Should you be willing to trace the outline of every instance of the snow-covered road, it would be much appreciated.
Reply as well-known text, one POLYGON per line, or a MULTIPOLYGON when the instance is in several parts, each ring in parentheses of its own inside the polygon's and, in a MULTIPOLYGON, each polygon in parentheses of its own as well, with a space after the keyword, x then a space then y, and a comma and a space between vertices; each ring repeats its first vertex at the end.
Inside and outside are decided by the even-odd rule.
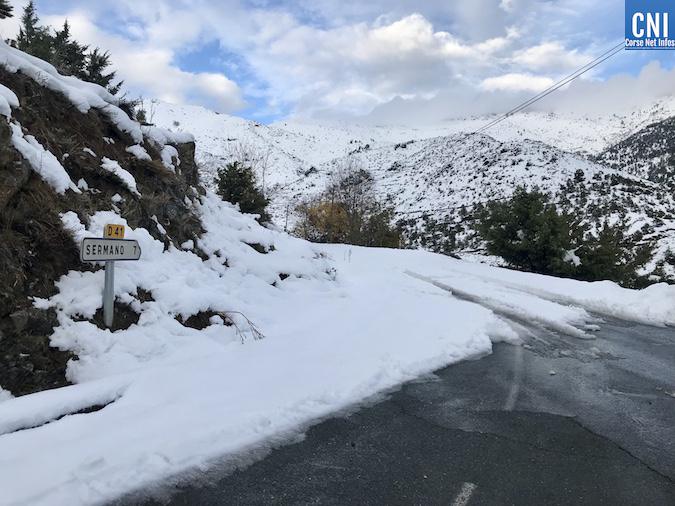
MULTIPOLYGON (((675 400, 664 385, 675 385, 675 331, 607 319, 603 320, 594 340, 583 340, 531 326, 524 335, 525 347, 497 344, 491 355, 477 361, 467 361, 445 368, 426 380, 411 382, 381 402, 345 416, 332 419, 311 428, 303 441, 280 448, 263 460, 235 473, 225 467, 206 476, 193 476, 174 491, 168 482, 161 491, 171 506, 235 504, 260 505, 273 504, 466 504, 473 506, 516 504, 525 506, 597 504, 671 506, 675 501, 675 426, 672 422, 675 400)), ((122 504, 135 504, 148 497, 148 493, 128 497, 122 504)))
MULTIPOLYGON (((250 269, 239 274, 237 292, 248 313, 267 337, 261 341, 231 339, 231 329, 216 323, 199 333, 165 321, 148 309, 144 314, 154 315, 127 330, 111 334, 92 327, 83 332, 81 324, 67 324, 57 334, 61 343, 74 338, 82 357, 74 370, 78 385, 0 402, 0 504, 96 504, 192 469, 203 470, 226 455, 250 458, 335 412, 452 363, 489 354, 495 341, 520 342, 513 319, 522 319, 581 338, 591 337, 596 320, 586 309, 658 325, 675 322, 675 291, 662 285, 637 293, 609 283, 581 283, 481 266, 423 252, 353 248, 346 246, 315 246, 321 257, 333 270, 328 278, 290 277, 268 289, 250 269), (90 406, 108 404, 96 412, 63 416, 90 406), (452 296, 453 289, 464 298, 481 298, 480 304, 452 296)), ((78 273, 61 283, 61 293, 55 299, 85 306, 92 293, 77 291, 83 277, 78 273)), ((189 259, 184 252, 163 252, 163 247, 154 253, 157 263, 178 254, 185 265, 189 259)), ((207 285, 192 286, 188 278, 182 294, 201 293, 207 285)), ((287 239, 297 250, 305 247, 303 242, 287 239)), ((164 301, 177 300, 167 289, 164 301)), ((220 283, 217 279, 204 278, 200 283, 220 283)), ((125 273, 121 268, 118 277, 124 287, 125 273)), ((161 302, 162 286, 153 292, 161 302)), ((231 261, 230 276, 238 263, 231 261)), ((152 252, 152 243, 142 249, 152 252)))

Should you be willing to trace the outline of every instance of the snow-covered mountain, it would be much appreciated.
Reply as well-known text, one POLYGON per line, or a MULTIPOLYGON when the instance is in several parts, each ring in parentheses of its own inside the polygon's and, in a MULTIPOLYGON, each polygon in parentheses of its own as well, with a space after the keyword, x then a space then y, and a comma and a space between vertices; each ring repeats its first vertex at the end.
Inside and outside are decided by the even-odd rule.
MULTIPOLYGON (((453 121, 423 128, 399 126, 367 126, 335 123, 283 122, 265 125, 193 106, 180 106, 153 101, 149 115, 151 121, 169 130, 193 132, 198 141, 196 156, 205 185, 212 186, 217 169, 246 153, 265 162, 258 163, 259 177, 273 199, 275 218, 307 188, 314 188, 322 183, 320 174, 330 172, 330 167, 346 156, 358 156, 368 171, 377 172, 394 164, 405 165, 413 153, 419 153, 416 161, 426 165, 449 163, 443 157, 461 157, 472 144, 464 145, 458 139, 486 124, 491 118, 487 117, 453 121), (460 150, 454 154, 452 147, 460 150)), ((650 124, 675 114, 675 98, 661 100, 648 108, 604 117, 593 117, 549 114, 536 112, 515 114, 486 132, 492 138, 510 145, 509 151, 518 150, 515 144, 522 144, 524 152, 532 152, 530 140, 545 144, 543 151, 554 149, 586 155, 597 155, 650 124)), ((392 193, 398 179, 391 171, 386 178, 380 178, 392 193)), ((467 161, 466 170, 481 169, 467 161)), ((521 171, 524 180, 532 179, 525 171, 521 171)), ((486 189, 483 196, 490 197, 490 190, 486 189)), ((550 177, 541 182, 545 187, 550 177)), ((555 170, 549 166, 549 175, 555 170)))
MULTIPOLYGON (((675 245, 671 237, 675 224, 670 218, 675 211, 675 202, 656 185, 641 179, 645 173, 626 174, 620 164, 608 167, 593 160, 595 156, 603 157, 608 149, 632 135, 639 137, 646 125, 675 113, 675 99, 668 99, 629 113, 604 117, 591 117, 520 112, 488 131, 489 135, 471 133, 491 118, 459 120, 424 128, 393 126, 368 126, 287 121, 264 125, 195 107, 155 103, 152 118, 158 124, 173 130, 185 129, 195 133, 197 140, 197 158, 203 178, 210 185, 218 168, 247 152, 259 157, 265 153, 266 165, 257 172, 271 201, 271 213, 276 223, 288 229, 293 227, 296 206, 324 189, 338 167, 355 162, 372 174, 379 198, 393 203, 397 219, 405 221, 407 227, 420 231, 430 219, 437 223, 463 222, 458 236, 467 251, 476 247, 470 221, 458 216, 477 204, 507 197, 519 186, 541 189, 572 206, 576 195, 565 195, 575 187, 577 193, 584 193, 584 208, 569 209, 576 214, 589 211, 588 224, 593 228, 604 218, 627 221, 632 230, 643 230, 658 243, 649 270, 653 270, 675 245), (575 176, 587 182, 590 194, 571 183, 575 176), (619 201, 626 207, 619 212, 615 207, 619 201)), ((414 234, 417 244, 439 251, 445 248, 414 234)))
MULTIPOLYGON (((285 121, 267 125, 208 110, 198 106, 176 105, 154 100, 150 105, 148 115, 150 121, 167 129, 192 132, 199 141, 197 157, 207 178, 217 166, 230 159, 238 144, 244 143, 257 151, 270 153, 270 168, 275 182, 280 182, 286 177, 298 176, 310 168, 366 147, 373 149, 424 139, 474 132, 495 118, 491 116, 452 120, 440 124, 423 127, 412 127, 401 125, 364 125, 335 122, 285 121)), ((535 112, 522 112, 511 116, 485 133, 501 141, 536 140, 563 150, 588 155, 596 155, 650 124, 675 115, 675 96, 659 101, 646 108, 605 116, 592 116, 535 112)))

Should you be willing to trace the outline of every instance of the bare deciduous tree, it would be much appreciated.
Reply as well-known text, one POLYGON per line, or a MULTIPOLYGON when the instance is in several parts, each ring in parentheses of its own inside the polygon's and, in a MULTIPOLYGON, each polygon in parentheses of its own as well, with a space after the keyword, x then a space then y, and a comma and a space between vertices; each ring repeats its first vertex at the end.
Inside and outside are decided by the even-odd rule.
POLYGON ((398 247, 400 243, 399 232, 390 225, 393 219, 393 210, 385 204, 379 202, 376 195, 372 175, 361 166, 357 159, 349 157, 334 167, 330 175, 327 187, 320 195, 296 208, 300 218, 294 230, 295 234, 306 239, 319 242, 335 242, 367 246, 398 247))

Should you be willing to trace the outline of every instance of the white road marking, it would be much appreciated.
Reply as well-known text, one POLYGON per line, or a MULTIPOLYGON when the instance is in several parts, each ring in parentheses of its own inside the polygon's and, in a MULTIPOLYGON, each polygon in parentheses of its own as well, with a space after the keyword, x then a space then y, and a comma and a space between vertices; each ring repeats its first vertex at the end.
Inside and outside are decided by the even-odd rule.
POLYGON ((460 491, 453 501, 452 506, 467 506, 474 492, 477 488, 476 484, 469 482, 464 482, 460 491))

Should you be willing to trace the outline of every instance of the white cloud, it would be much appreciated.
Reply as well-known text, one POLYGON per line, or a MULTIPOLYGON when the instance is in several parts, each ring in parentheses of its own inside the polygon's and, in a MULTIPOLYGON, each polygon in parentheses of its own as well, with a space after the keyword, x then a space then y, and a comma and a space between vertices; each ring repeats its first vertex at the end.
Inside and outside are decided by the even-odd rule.
MULTIPOLYGON (((528 76, 500 76, 484 80, 491 84, 478 87, 462 81, 453 82, 449 89, 430 99, 395 99, 378 107, 360 121, 378 123, 399 123, 403 117, 408 124, 434 123, 452 118, 505 112, 535 95, 540 89, 527 90, 527 86, 520 86, 517 81, 527 82, 528 76)), ((595 79, 579 79, 531 106, 529 110, 564 113, 569 112, 586 114, 590 116, 625 112, 635 108, 649 105, 662 98, 675 96, 675 69, 665 69, 655 61, 646 65, 637 76, 621 74, 605 80, 595 79)), ((539 85, 545 87, 543 80, 539 85)))
POLYGON ((15 37, 19 30, 20 24, 20 14, 25 6, 28 2, 28 0, 10 0, 9 4, 13 6, 13 17, 7 18, 0 20, 0 35, 3 40, 15 37))
POLYGON ((487 78, 482 81, 480 86, 483 90, 490 91, 519 91, 540 92, 550 87, 555 82, 551 78, 529 74, 515 73, 510 73, 500 76, 487 78))
MULTIPOLYGON (((603 39, 600 20, 614 15, 613 0, 599 0, 590 3, 579 0, 538 1, 534 0, 428 0, 372 0, 368 3, 343 0, 302 0, 274 3, 263 0, 115 0, 86 1, 69 0, 67 5, 79 5, 79 9, 67 9, 77 38, 109 50, 119 73, 133 91, 177 102, 193 102, 223 111, 234 111, 244 104, 243 94, 255 101, 259 113, 278 114, 347 116, 367 114, 376 107, 373 117, 401 113, 402 117, 436 118, 442 115, 499 111, 544 88, 600 53, 612 39, 603 39), (223 54, 214 54, 214 61, 221 61, 220 67, 209 64, 209 72, 190 71, 177 67, 177 55, 199 51, 205 44, 223 49, 223 54)), ((44 20, 62 21, 65 11, 57 15, 44 20)), ((10 31, 9 21, 0 22, 0 30, 10 31)), ((595 88, 587 75, 585 85, 595 88)), ((58 2, 45 0, 54 9, 58 2)), ((607 30, 611 38, 615 30, 607 30)))
MULTIPOLYGON (((473 67, 489 68, 491 59, 508 49, 518 37, 518 31, 509 27, 502 35, 471 43, 464 41, 447 31, 437 30, 429 19, 417 12, 399 17, 381 16, 372 21, 322 27, 300 23, 291 11, 274 8, 245 9, 235 1, 214 3, 197 0, 188 4, 160 1, 151 3, 126 0, 120 0, 114 6, 114 13, 122 20, 117 23, 120 32, 113 35, 100 29, 92 19, 108 15, 103 1, 79 11, 79 20, 71 19, 76 37, 110 50, 121 76, 135 89, 173 101, 194 100, 200 90, 209 94, 198 103, 228 111, 242 104, 241 92, 232 81, 216 80, 211 76, 181 71, 173 63, 176 52, 198 47, 208 41, 218 41, 222 47, 241 56, 248 82, 241 84, 247 90, 263 91, 267 103, 305 115, 332 108, 350 114, 362 114, 396 96, 429 97, 439 92, 457 74, 472 72, 473 67)), ((56 21, 63 19, 62 15, 51 18, 56 21)))
MULTIPOLYGON (((125 80, 125 88, 132 96, 139 95, 180 103, 187 102, 197 103, 222 112, 235 112, 245 105, 239 86, 222 73, 204 72, 188 72, 180 69, 175 62, 177 48, 196 38, 202 29, 194 17, 180 17, 162 29, 131 26, 138 38, 134 40, 118 34, 112 34, 100 28, 91 18, 92 13, 82 10, 76 10, 64 14, 40 16, 42 24, 60 27, 67 17, 73 36, 81 42, 107 50, 111 55, 111 60, 119 78, 125 80), (169 33, 175 30, 176 36, 170 38, 169 33)), ((17 18, 22 8, 15 8, 16 16, 11 20, 4 20, 0 27, 4 35, 14 37, 18 30, 17 18)))
MULTIPOLYGON (((397 96, 427 96, 439 92, 456 75, 480 67, 485 67, 517 38, 517 31, 511 30, 502 36, 471 44, 462 41, 448 32, 435 30, 433 24, 420 14, 413 14, 390 22, 381 19, 374 24, 362 23, 324 29, 294 24, 264 45, 254 44, 247 49, 250 61, 270 87, 271 92, 287 97, 297 105, 296 112, 303 114, 338 106, 348 113, 362 113, 397 96)), ((264 26, 275 19, 258 16, 258 23, 264 26)))
POLYGON ((538 45, 520 50, 516 52, 513 58, 514 63, 530 70, 541 71, 555 70, 562 71, 576 69, 588 63, 594 59, 592 56, 582 54, 577 50, 568 50, 559 42, 546 42, 538 45))
POLYGON ((636 76, 625 74, 617 74, 606 80, 578 80, 574 82, 566 89, 537 105, 537 109, 563 112, 568 111, 583 111, 589 114, 608 114, 619 111, 626 111, 636 107, 646 106, 661 98, 675 96, 675 68, 669 70, 664 68, 657 62, 651 62, 643 67, 640 73, 636 76))

